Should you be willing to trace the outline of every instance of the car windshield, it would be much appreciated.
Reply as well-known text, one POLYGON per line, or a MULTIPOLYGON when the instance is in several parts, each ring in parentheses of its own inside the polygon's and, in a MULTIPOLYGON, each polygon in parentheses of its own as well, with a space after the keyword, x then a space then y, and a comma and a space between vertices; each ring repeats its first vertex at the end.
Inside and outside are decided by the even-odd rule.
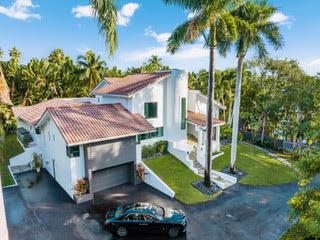
POLYGON ((152 207, 158 215, 162 216, 166 215, 165 214, 164 208, 155 204, 153 204, 152 207))
POLYGON ((134 206, 133 204, 127 204, 129 205, 125 205, 122 207, 117 208, 116 211, 115 215, 120 215, 125 213, 126 211, 134 206))

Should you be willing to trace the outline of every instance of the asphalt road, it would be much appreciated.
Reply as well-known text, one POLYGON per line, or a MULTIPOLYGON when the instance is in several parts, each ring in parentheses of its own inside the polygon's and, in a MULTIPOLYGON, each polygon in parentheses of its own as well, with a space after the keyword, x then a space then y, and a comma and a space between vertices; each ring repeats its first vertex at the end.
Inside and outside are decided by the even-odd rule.
MULTIPOLYGON (((183 210, 187 215, 189 226, 186 234, 177 239, 203 239, 251 240, 263 239, 267 240, 278 239, 290 225, 287 219, 288 208, 287 201, 298 189, 297 184, 287 184, 278 186, 258 187, 247 186, 238 184, 225 191, 216 199, 207 203, 192 205, 185 205, 162 194, 156 190, 144 184, 135 186, 123 185, 97 194, 94 209, 91 204, 75 205, 60 186, 45 171, 40 181, 36 184, 34 171, 18 175, 19 186, 3 189, 10 239, 15 240, 36 239, 34 240, 66 239, 70 240, 75 239, 117 239, 103 229, 101 223, 102 216, 107 208, 116 206, 135 201, 146 201, 183 210), (29 189, 31 181, 35 184, 29 189)), ((127 239, 165 239, 165 236, 145 236, 137 235, 128 237, 127 239)))

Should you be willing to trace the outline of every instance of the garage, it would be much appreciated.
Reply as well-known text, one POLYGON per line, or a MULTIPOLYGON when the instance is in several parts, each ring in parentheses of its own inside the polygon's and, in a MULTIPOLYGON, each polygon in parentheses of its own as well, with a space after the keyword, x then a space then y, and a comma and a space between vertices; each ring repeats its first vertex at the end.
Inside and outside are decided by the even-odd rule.
POLYGON ((122 165, 109 168, 100 170, 93 172, 92 181, 93 186, 93 190, 94 192, 98 192, 108 188, 131 182, 132 168, 133 163, 127 163, 129 164, 124 164, 122 165))
POLYGON ((136 144, 135 137, 131 137, 127 138, 124 138, 102 142, 88 145, 87 147, 88 157, 88 161, 90 162, 92 173, 92 177, 91 181, 92 187, 93 192, 97 192, 126 183, 134 183, 135 174, 134 167, 135 160, 136 156, 136 144))

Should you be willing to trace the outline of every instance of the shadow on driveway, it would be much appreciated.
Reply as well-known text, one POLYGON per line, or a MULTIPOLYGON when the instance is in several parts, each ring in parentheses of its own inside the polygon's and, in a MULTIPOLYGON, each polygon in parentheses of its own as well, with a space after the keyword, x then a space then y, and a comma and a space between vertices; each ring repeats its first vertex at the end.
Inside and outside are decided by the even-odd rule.
MULTIPOLYGON (((193 205, 185 205, 166 196, 145 184, 135 186, 123 185, 97 193, 95 197, 94 207, 90 204, 76 205, 64 191, 45 170, 41 180, 29 189, 29 182, 35 180, 35 171, 17 175, 19 186, 3 189, 10 238, 11 240, 40 239, 117 239, 103 229, 101 223, 107 209, 135 201, 143 201, 156 203, 160 205, 181 209, 186 212, 189 224, 187 234, 177 239, 202 239, 251 240, 263 239, 268 240, 277 239, 289 226, 287 219, 288 206, 287 201, 298 189, 297 184, 288 184, 279 186, 261 187, 256 187, 241 185, 236 185, 223 192, 216 200, 201 204, 193 205)), ((129 236, 127 239, 166 239, 165 236, 137 236, 129 236)))

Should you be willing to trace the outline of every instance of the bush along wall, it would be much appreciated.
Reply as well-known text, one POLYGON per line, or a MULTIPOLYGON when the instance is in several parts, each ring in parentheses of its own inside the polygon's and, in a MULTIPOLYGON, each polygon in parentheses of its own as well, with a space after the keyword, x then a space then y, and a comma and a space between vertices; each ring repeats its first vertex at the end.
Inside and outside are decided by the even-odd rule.
POLYGON ((142 148, 142 158, 145 159, 150 158, 156 156, 163 155, 168 153, 168 141, 159 141, 151 145, 144 145, 142 148))

